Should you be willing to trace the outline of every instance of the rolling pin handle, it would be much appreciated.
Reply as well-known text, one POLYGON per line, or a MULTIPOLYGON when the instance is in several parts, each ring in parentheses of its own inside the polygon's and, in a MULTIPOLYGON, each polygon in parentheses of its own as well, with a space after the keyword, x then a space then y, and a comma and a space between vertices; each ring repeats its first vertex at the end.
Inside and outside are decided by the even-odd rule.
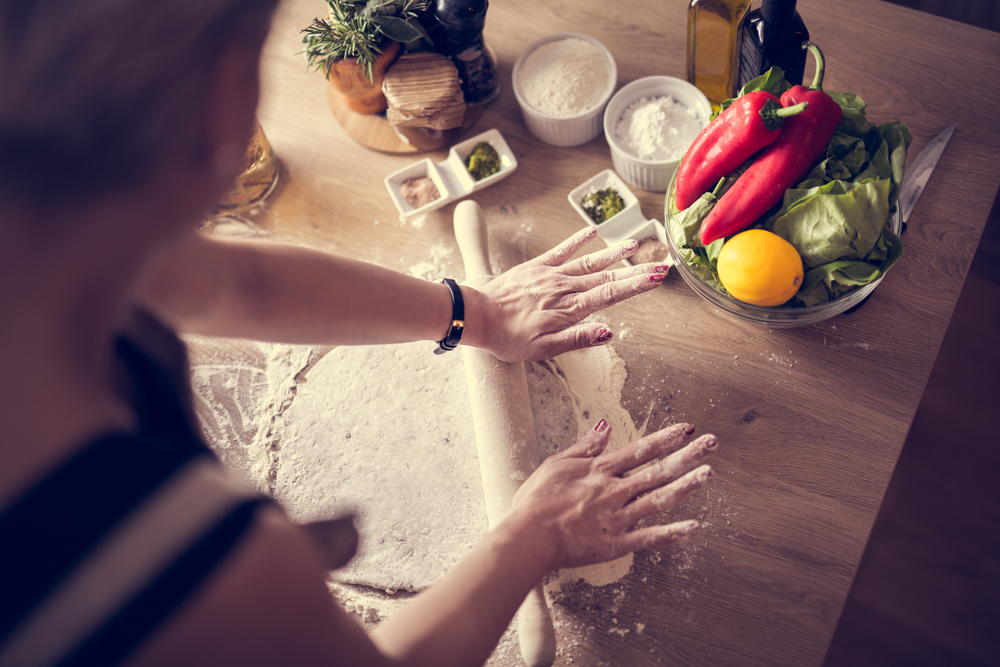
MULTIPOLYGON (((483 350, 465 347, 463 351, 472 404, 472 409, 487 507, 487 517, 491 527, 504 517, 520 482, 538 466, 538 454, 524 365, 502 362, 483 350)), ((556 636, 543 588, 540 584, 529 592, 518 613, 518 632, 522 658, 529 667, 548 667, 554 663, 556 655, 556 636)), ((487 235, 481 209, 475 201, 465 200, 457 205, 454 214, 454 227, 457 241, 465 264, 466 282, 488 282, 492 275, 488 253, 487 235)))
POLYGON ((457 205, 454 214, 454 228, 457 240, 465 265, 466 281, 492 276, 488 252, 488 244, 486 227, 483 221, 482 210, 474 200, 464 200, 457 205))
POLYGON ((522 659, 528 667, 550 667, 556 660, 556 641, 553 624, 545 596, 543 585, 539 584, 528 595, 518 611, 518 634, 522 659))

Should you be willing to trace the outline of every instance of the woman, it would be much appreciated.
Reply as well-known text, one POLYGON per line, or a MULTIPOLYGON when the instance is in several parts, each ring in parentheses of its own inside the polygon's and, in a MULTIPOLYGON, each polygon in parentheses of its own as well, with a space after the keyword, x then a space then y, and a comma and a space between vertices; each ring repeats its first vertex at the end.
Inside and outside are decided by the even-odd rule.
MULTIPOLYGON (((698 527, 693 520, 632 530, 636 522, 674 505, 711 479, 705 460, 716 444, 704 435, 678 450, 694 428, 678 424, 613 453, 603 453, 610 431, 603 419, 578 444, 546 460, 517 493, 510 514, 446 577, 368 635, 332 599, 323 583, 324 565, 341 564, 354 548, 349 523, 333 523, 334 552, 322 553, 311 531, 292 525, 273 503, 230 482, 201 441, 190 408, 183 349, 173 330, 311 344, 364 344, 448 340, 453 313, 451 289, 354 261, 293 246, 209 239, 193 229, 235 177, 255 118, 258 60, 275 0, 180 0, 166 4, 132 0, 0 0, 0 290, 4 323, 0 335, 0 552, 7 578, 0 593, 0 665, 195 665, 199 664, 464 665, 483 663, 528 591, 550 570, 599 562, 682 539, 698 527), (675 449, 640 478, 626 473, 675 449)), ((536 359, 606 342, 612 334, 604 325, 581 322, 592 312, 659 285, 666 267, 604 271, 636 250, 633 244, 570 260, 593 236, 583 231, 555 249, 506 273, 479 290, 462 286, 466 324, 460 343, 483 347, 506 361, 536 359)))

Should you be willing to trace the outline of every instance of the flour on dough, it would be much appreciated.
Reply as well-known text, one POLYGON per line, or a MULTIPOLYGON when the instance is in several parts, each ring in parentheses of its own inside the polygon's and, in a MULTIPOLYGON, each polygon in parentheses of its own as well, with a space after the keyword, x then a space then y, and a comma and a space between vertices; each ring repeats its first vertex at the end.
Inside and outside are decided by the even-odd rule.
POLYGON ((482 538, 488 529, 462 358, 458 355, 434 355, 426 342, 403 345, 344 347, 333 349, 308 372, 289 408, 283 412, 277 430, 282 431, 280 459, 275 478, 275 497, 295 521, 307 521, 355 512, 361 541, 357 557, 337 574, 338 580, 385 589, 419 590, 439 579, 482 538))
MULTIPOLYGON (((357 557, 334 575, 338 581, 385 590, 419 590, 442 578, 487 532, 487 519, 467 385, 461 354, 433 355, 427 343, 333 348, 228 342, 189 338, 199 417, 213 448, 259 488, 275 497, 294 521, 309 521, 355 512, 361 540, 357 557)), ((572 445, 602 417, 612 424, 611 450, 641 436, 620 403, 626 375, 624 364, 611 346, 563 354, 555 360, 525 364, 538 444, 543 458, 572 445)), ((611 563, 564 571, 550 578, 549 591, 581 579, 598 587, 619 580, 632 565, 632 555, 611 563)))

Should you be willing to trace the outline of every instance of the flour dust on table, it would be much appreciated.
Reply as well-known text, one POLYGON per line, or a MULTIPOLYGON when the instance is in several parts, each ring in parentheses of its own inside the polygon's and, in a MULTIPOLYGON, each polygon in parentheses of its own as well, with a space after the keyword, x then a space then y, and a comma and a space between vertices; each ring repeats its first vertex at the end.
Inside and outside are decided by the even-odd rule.
POLYGON ((264 492, 273 493, 273 471, 280 443, 280 433, 274 433, 273 423, 277 415, 288 406, 295 394, 298 375, 321 357, 325 349, 306 346, 275 345, 243 340, 187 335, 182 336, 189 350, 195 407, 204 435, 215 452, 230 471, 264 492))

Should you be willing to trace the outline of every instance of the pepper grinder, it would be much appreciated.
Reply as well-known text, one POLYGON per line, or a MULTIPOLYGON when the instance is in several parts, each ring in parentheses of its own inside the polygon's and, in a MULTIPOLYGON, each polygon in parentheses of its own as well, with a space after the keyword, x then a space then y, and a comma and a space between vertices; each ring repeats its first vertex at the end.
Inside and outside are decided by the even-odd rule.
POLYGON ((436 0, 433 12, 444 36, 445 53, 457 68, 466 105, 484 105, 493 100, 499 93, 500 87, 495 58, 486 45, 483 36, 488 0, 436 0))
POLYGON ((807 52, 802 47, 802 43, 809 40, 809 33, 796 8, 796 0, 763 0, 761 7, 747 14, 741 26, 740 34, 741 50, 738 90, 752 79, 763 74, 772 67, 778 67, 783 70, 785 79, 791 85, 802 85, 807 52))

